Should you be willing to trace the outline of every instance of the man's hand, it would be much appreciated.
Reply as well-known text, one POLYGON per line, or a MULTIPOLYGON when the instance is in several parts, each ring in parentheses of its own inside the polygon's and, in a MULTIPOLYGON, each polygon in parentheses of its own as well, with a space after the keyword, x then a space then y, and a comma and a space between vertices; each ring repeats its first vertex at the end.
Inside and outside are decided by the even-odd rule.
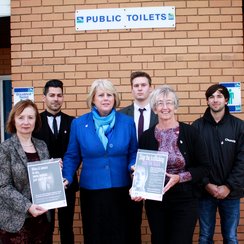
POLYGON ((205 188, 208 193, 214 197, 216 197, 218 193, 218 186, 214 184, 208 183, 210 184, 207 184, 205 188))
POLYGON ((225 185, 222 185, 217 187, 218 189, 217 199, 222 199, 226 198, 229 194, 230 193, 230 189, 225 185))
POLYGON ((226 186, 224 185, 218 186, 214 184, 209 183, 205 188, 212 196, 218 199, 222 199, 226 198, 229 194, 230 193, 230 189, 226 186))

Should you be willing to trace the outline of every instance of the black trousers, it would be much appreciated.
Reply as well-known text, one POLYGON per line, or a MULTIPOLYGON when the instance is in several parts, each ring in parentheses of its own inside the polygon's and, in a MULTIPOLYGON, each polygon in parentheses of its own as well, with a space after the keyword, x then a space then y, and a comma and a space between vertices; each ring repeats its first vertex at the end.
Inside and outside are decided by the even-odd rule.
POLYGON ((113 188, 98 190, 88 190, 81 188, 80 191, 80 198, 82 218, 84 239, 84 244, 124 244, 128 243, 128 206, 130 200, 129 193, 129 188, 125 187, 121 188, 113 188))
POLYGON ((143 201, 137 202, 130 200, 129 207, 129 239, 128 244, 141 244, 141 229, 142 219, 143 205, 143 201))
MULTIPOLYGON (((58 213, 58 221, 60 234, 60 238, 61 244, 75 244, 74 240, 73 223, 75 204, 76 196, 76 187, 71 186, 67 189, 65 190, 67 203, 67 207, 59 208, 57 209, 58 213)), ((55 209, 51 209, 53 210, 49 210, 49 211, 51 218, 51 227, 49 237, 49 244, 53 243, 52 239, 55 225, 55 209)))
POLYGON ((192 239, 194 231, 198 216, 198 199, 194 197, 191 185, 185 183, 181 183, 176 185, 167 192, 163 197, 162 202, 160 201, 145 200, 145 207, 146 211, 151 232, 151 244, 192 244, 192 239))

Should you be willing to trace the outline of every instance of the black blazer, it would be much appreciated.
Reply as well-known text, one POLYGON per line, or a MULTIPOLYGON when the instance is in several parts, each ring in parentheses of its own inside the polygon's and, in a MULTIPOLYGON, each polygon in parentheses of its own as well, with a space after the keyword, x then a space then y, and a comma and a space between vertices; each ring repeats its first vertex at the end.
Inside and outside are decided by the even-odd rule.
MULTIPOLYGON (((125 114, 134 118, 134 104, 132 104, 128 106, 118 111, 125 114)), ((150 120, 149 127, 150 128, 158 123, 158 119, 157 115, 152 111, 154 110, 151 110, 150 120)))
POLYGON ((74 118, 74 117, 68 115, 64 113, 61 113, 61 119, 60 128, 57 140, 55 142, 55 138, 52 131, 49 126, 46 111, 45 111, 41 113, 40 114, 42 122, 42 128, 36 133, 33 136, 37 138, 45 141, 48 147, 49 152, 51 158, 56 158, 58 157, 63 158, 64 155, 67 149, 68 144, 69 142, 69 138, 71 123, 74 118))
MULTIPOLYGON (((46 142, 49 152, 51 158, 61 158, 63 159, 65 153, 66 153, 69 141, 70 129, 72 121, 75 118, 62 112, 61 113, 61 120, 59 133, 57 139, 55 138, 53 133, 49 126, 47 116, 47 112, 45 111, 41 113, 40 114, 42 122, 42 126, 40 130, 36 133, 33 136, 46 142)), ((74 177, 74 185, 77 189, 78 191, 78 182, 76 174, 74 177)))

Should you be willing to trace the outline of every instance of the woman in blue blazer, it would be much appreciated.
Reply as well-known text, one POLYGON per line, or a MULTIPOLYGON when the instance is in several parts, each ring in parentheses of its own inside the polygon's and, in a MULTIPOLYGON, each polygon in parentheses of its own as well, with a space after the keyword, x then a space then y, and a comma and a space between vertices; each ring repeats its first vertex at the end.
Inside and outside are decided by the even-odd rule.
POLYGON ((109 80, 95 80, 92 85, 87 101, 92 111, 72 121, 69 145, 63 161, 63 177, 66 179, 64 184, 68 186, 72 182, 74 173, 82 161, 82 166, 79 183, 80 187, 80 200, 83 226, 84 242, 86 244, 94 243, 95 244, 120 244, 128 243, 127 229, 128 215, 129 188, 131 184, 131 166, 135 163, 137 148, 137 142, 135 126, 133 119, 121 113, 116 112, 115 108, 119 105, 119 98, 114 86, 109 80))

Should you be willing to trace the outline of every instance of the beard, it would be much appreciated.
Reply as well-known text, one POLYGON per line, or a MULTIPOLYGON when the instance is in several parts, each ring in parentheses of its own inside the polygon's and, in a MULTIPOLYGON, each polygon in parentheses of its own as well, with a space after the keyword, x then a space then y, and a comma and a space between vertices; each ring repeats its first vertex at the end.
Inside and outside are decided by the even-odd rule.
POLYGON ((215 113, 217 113, 223 111, 225 108, 225 104, 224 106, 216 107, 216 108, 212 106, 210 106, 210 110, 215 113))
POLYGON ((61 109, 61 107, 62 105, 58 103, 54 103, 56 104, 52 104, 49 106, 48 107, 51 111, 55 112, 59 112, 61 109))

